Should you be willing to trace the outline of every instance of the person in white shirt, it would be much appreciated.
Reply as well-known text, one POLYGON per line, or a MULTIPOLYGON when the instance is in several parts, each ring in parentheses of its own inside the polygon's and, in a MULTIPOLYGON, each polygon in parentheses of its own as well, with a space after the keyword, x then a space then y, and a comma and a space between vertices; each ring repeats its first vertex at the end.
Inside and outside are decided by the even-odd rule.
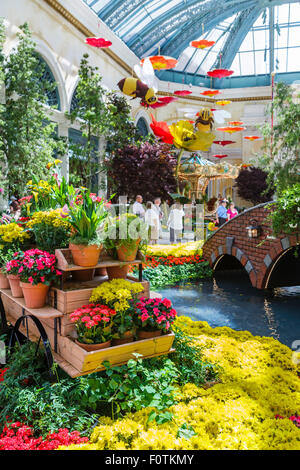
POLYGON ((133 205, 133 213, 142 219, 144 219, 145 214, 145 210, 142 204, 143 200, 142 196, 137 194, 135 203, 133 205))
POLYGON ((154 210, 156 210, 159 220, 159 237, 162 237, 162 231, 161 222, 163 218, 163 212, 160 206, 161 206, 161 200, 158 196, 154 201, 154 210))
POLYGON ((182 234, 183 226, 183 222, 184 212, 182 208, 182 205, 178 202, 176 202, 172 207, 169 216, 167 224, 170 230, 170 242, 173 243, 177 240, 177 241, 181 241, 181 239, 179 240, 178 238, 179 234, 182 234))
POLYGON ((149 244, 156 244, 158 240, 159 236, 159 218, 156 210, 153 205, 150 201, 146 203, 145 222, 147 224, 149 232, 149 244))

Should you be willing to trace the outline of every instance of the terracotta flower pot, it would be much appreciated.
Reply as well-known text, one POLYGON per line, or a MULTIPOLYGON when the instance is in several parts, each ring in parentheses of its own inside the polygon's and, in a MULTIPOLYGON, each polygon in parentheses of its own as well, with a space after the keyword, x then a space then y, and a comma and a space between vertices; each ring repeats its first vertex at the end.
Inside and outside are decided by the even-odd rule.
POLYGON ((138 338, 142 340, 145 339, 161 336, 162 332, 162 330, 148 331, 144 331, 140 330, 142 331, 138 331, 138 338))
POLYGON ((127 331, 124 333, 122 338, 114 339, 112 341, 112 345, 115 346, 129 343, 133 342, 134 339, 132 331, 130 330, 131 331, 127 331))
POLYGON ((47 294, 48 294, 49 286, 42 283, 35 285, 29 284, 31 283, 20 282, 20 285, 23 291, 26 307, 34 309, 37 308, 41 308, 45 306, 47 294))
POLYGON ((6 275, 7 274, 2 273, 1 268, 0 270, 0 289, 9 289, 10 285, 9 286, 9 281, 6 275))
POLYGON ((74 264, 84 267, 90 267, 95 266, 98 262, 102 246, 103 245, 79 245, 71 243, 70 242, 69 247, 72 253, 74 264))
POLYGON ((92 344, 80 343, 76 338, 75 342, 76 344, 88 352, 95 351, 107 348, 111 346, 111 341, 103 342, 105 343, 92 344))
POLYGON ((75 281, 80 281, 82 282, 94 280, 93 279, 95 273, 95 269, 85 269, 87 270, 74 271, 72 274, 72 279, 75 281))
POLYGON ((129 268, 129 266, 116 266, 112 267, 106 267, 109 280, 116 279, 126 279, 129 268))
POLYGON ((10 274, 6 277, 8 277, 10 287, 12 294, 13 297, 19 298, 23 297, 23 293, 22 289, 20 285, 20 279, 18 275, 14 275, 10 274))
POLYGON ((136 258, 137 253, 139 244, 141 240, 139 239, 137 239, 135 245, 129 248, 127 246, 123 245, 118 248, 117 249, 118 259, 121 261, 134 261, 136 258))

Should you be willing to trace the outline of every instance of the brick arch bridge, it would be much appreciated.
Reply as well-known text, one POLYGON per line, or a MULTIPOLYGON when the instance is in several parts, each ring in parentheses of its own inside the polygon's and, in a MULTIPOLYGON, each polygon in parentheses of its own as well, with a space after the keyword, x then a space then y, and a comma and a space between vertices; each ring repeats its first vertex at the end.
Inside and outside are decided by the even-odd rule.
POLYGON ((269 203, 263 203, 246 210, 230 221, 226 223, 211 236, 205 243, 203 247, 203 256, 210 264, 214 271, 222 270, 233 269, 243 266, 248 274, 253 287, 261 289, 284 286, 300 285, 300 257, 295 257, 295 248, 300 242, 300 233, 295 233, 291 235, 287 235, 283 234, 276 238, 271 236, 271 223, 267 218, 271 211, 269 207, 269 203), (246 227, 249 226, 252 219, 255 219, 262 228, 262 232, 260 236, 252 239, 248 238, 246 227))

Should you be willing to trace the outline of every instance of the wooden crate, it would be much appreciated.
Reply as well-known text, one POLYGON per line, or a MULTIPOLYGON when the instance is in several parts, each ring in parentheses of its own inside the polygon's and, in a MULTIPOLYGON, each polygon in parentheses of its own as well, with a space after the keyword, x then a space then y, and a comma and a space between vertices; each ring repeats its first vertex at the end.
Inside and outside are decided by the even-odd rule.
MULTIPOLYGON (((48 304, 57 309, 61 312, 65 314, 71 313, 78 308, 88 303, 93 290, 102 283, 108 281, 108 278, 96 277, 92 281, 82 282, 69 282, 65 284, 64 291, 57 288, 51 288, 48 295, 48 304)), ((141 283, 144 289, 139 295, 139 297, 145 297, 149 298, 150 291, 149 282, 147 281, 142 281, 141 283)), ((138 282, 135 278, 130 277, 126 278, 131 282, 138 282)))
POLYGON ((144 358, 148 358, 167 354, 172 351, 172 346, 174 339, 174 333, 170 333, 159 337, 142 340, 122 345, 110 347, 99 351, 87 352, 68 337, 60 337, 58 353, 61 358, 77 370, 77 374, 72 376, 89 374, 98 371, 104 370, 106 368, 101 364, 105 361, 109 361, 112 366, 126 364, 129 359, 135 359, 134 353, 139 353, 144 358))
MULTIPOLYGON (((75 377, 99 371, 104 370, 103 361, 109 361, 112 366, 126 364, 129 359, 135 358, 134 353, 142 354, 142 358, 149 358, 167 354, 173 351, 172 346, 174 339, 174 333, 170 333, 159 337, 141 340, 92 352, 87 352, 75 343, 74 339, 57 334, 57 352, 53 352, 54 358, 63 370, 68 373, 71 377, 75 377)), ((62 314, 54 309, 48 306, 41 309, 27 309, 23 298, 13 298, 10 290, 1 290, 0 292, 7 319, 13 324, 23 313, 34 315, 42 322, 49 340, 52 350, 54 349, 54 329, 49 325, 49 321, 53 321, 54 316, 58 318, 62 314)), ((36 342, 39 334, 34 324, 28 320, 28 327, 29 339, 36 342)), ((19 329, 25 334, 28 334, 25 325, 19 329)))

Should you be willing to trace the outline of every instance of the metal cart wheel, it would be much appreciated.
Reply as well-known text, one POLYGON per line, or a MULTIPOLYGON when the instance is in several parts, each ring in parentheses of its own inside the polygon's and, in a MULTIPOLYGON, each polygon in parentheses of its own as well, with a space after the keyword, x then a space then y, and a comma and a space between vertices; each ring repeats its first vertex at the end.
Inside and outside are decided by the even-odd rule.
POLYGON ((19 317, 14 326, 10 336, 8 348, 10 350, 15 346, 16 342, 21 346, 21 342, 30 341, 29 334, 29 329, 28 327, 29 321, 32 321, 36 327, 40 335, 38 341, 36 345, 35 355, 37 355, 40 346, 42 341, 48 371, 51 381, 55 381, 55 375, 53 371, 53 366, 54 362, 50 344, 47 334, 42 324, 38 318, 33 315, 24 315, 19 317), (21 326, 25 327, 26 331, 26 337, 20 330, 21 326))

